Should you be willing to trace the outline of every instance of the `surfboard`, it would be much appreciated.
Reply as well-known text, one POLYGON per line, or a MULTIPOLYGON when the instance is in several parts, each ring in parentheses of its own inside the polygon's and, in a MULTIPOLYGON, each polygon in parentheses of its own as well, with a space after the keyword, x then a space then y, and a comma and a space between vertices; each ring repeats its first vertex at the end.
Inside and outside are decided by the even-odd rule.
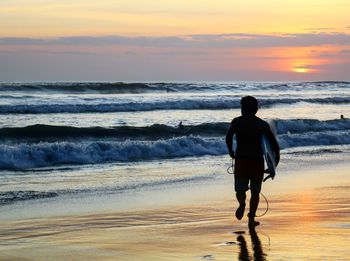
POLYGON ((276 160, 275 155, 272 149, 272 147, 266 135, 262 135, 262 148, 264 157, 267 167, 267 171, 266 171, 269 175, 264 180, 264 181, 271 177, 273 179, 276 173, 275 171, 276 167, 276 160))

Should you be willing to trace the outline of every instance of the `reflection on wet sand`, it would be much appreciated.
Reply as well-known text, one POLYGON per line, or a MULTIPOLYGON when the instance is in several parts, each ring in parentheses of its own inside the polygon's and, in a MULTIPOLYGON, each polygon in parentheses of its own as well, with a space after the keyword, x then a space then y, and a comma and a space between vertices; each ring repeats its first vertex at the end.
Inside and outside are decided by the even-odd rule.
POLYGON ((252 227, 248 229, 250 234, 252 245, 253 252, 253 256, 254 257, 250 256, 245 238, 244 238, 243 234, 240 234, 237 238, 237 240, 240 244, 240 249, 238 257, 238 260, 244 261, 249 260, 254 260, 258 261, 262 260, 266 260, 266 256, 267 256, 263 251, 262 245, 257 233, 254 227, 252 227))
MULTIPOLYGON (((329 185, 309 190, 303 189, 294 193, 269 195, 269 200, 275 208, 264 217, 261 227, 248 232, 246 222, 236 222, 232 212, 232 198, 223 200, 218 196, 217 200, 208 201, 205 205, 191 205, 186 201, 181 202, 181 206, 170 206, 163 208, 142 209, 137 211, 103 212, 67 216, 12 220, 8 221, 4 220, 0 223, 0 260, 31 260, 36 261, 57 260, 144 260, 160 261, 167 260, 306 260, 348 260, 350 255, 348 240, 349 236, 350 190, 349 178, 350 168, 344 168, 342 176, 338 178, 341 185, 329 185), (270 238, 274 248, 269 248, 270 238)), ((282 188, 291 187, 291 182, 280 183, 282 188)), ((339 172, 332 172, 333 177, 339 172)), ((329 179, 321 181, 330 183, 329 179)), ((205 197, 204 192, 199 201, 205 197)), ((307 173, 309 178, 313 174, 307 173)))

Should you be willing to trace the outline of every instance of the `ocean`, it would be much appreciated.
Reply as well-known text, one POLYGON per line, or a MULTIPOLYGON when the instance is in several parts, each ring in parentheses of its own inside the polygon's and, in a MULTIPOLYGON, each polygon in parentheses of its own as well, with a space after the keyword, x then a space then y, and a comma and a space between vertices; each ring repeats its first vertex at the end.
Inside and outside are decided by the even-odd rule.
POLYGON ((65 196, 71 198, 89 195, 123 194, 132 191, 152 190, 172 186, 190 186, 200 182, 219 182, 230 163, 225 143, 225 134, 233 117, 240 116, 240 97, 253 94, 259 101, 260 108, 257 115, 275 125, 278 140, 282 150, 280 170, 286 170, 285 161, 308 165, 308 155, 334 160, 350 154, 350 82, 229 82, 127 83, 91 82, 43 83, 0 83, 0 206, 10 207, 20 203, 28 204, 39 200, 49 202, 65 196))

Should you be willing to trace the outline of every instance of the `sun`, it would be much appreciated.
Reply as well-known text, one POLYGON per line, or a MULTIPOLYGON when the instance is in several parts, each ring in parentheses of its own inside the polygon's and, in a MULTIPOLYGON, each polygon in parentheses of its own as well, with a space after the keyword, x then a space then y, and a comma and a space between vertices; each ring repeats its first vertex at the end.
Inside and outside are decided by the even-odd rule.
POLYGON ((300 73, 310 73, 312 70, 309 68, 304 67, 300 66, 296 67, 293 67, 292 70, 293 72, 300 73))

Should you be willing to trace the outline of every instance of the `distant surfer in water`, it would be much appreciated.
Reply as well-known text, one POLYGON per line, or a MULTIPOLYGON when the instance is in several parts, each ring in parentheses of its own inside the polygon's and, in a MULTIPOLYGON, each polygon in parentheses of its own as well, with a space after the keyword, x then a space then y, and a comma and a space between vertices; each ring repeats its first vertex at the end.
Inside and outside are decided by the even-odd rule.
POLYGON ((178 126, 179 129, 182 130, 184 129, 184 126, 182 121, 181 120, 178 126))
POLYGON ((255 217, 259 202, 259 196, 261 189, 264 173, 264 166, 263 153, 261 145, 261 138, 264 133, 271 144, 275 154, 277 166, 280 156, 279 146, 267 122, 255 116, 258 110, 258 102, 253 96, 246 96, 241 99, 241 112, 242 116, 233 119, 226 136, 226 142, 229 154, 235 161, 234 174, 236 197, 239 203, 239 206, 235 214, 238 220, 241 220, 244 214, 245 208, 246 192, 249 188, 251 192, 250 206, 248 215, 249 221, 249 226, 252 227, 259 225, 259 222, 255 221, 255 217), (236 139, 237 145, 235 152, 232 147, 233 136, 236 135, 236 139))

